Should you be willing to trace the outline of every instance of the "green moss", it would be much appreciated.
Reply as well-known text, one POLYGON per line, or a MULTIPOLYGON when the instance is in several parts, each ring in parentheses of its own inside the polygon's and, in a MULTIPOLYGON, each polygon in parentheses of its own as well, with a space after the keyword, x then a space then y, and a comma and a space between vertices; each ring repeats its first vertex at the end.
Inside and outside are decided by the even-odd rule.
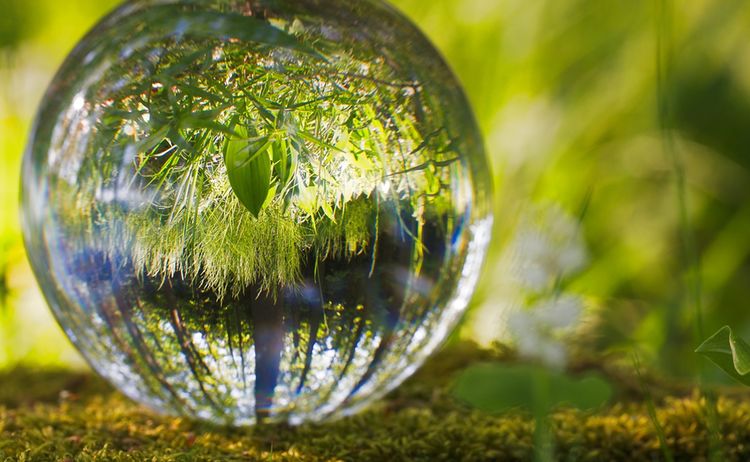
MULTIPOLYGON (((523 461, 532 459, 534 425, 531 418, 520 411, 494 416, 467 409, 451 399, 448 392, 453 374, 471 361, 490 359, 492 354, 467 345, 460 345, 441 354, 405 385, 369 411, 357 416, 325 424, 295 427, 265 426, 247 429, 231 429, 211 427, 182 419, 157 416, 130 402, 91 375, 62 372, 43 372, 18 369, 0 375, 0 454, 7 460, 111 460, 118 461, 167 460, 370 461, 390 460, 441 461, 523 461)), ((560 410, 552 417, 558 461, 601 461, 662 460, 659 442, 643 403, 629 402, 595 412, 560 410)), ((658 402, 657 415, 676 460, 708 460, 709 436, 705 422, 706 405, 702 400, 692 395, 666 398, 658 402)), ((731 398, 720 398, 718 404, 723 461, 750 461, 750 402, 731 398)))

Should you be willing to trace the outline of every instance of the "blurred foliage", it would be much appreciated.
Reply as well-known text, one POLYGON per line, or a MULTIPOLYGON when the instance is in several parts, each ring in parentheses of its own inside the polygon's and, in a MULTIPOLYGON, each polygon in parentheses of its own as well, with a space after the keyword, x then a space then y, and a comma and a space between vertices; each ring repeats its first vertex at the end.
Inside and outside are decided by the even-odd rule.
POLYGON ((0 11, 3 13, 0 16, 0 50, 5 49, 14 49, 33 36, 35 32, 34 28, 39 26, 39 22, 36 10, 36 3, 31 4, 24 0, 0 0, 0 11))
MULTIPOLYGON (((608 403, 613 393, 612 387, 602 376, 592 373, 578 378, 557 372, 553 372, 539 366, 529 365, 510 365, 499 363, 479 363, 468 368, 458 376, 453 393, 457 399, 483 411, 496 413, 516 408, 533 409, 538 406, 562 404, 575 408, 585 410, 598 408, 608 403)), ((543 409, 543 415, 552 409, 543 409)))
MULTIPOLYGON (((698 0, 672 5, 666 24, 658 21, 658 7, 672 1, 630 0, 435 0, 427 6, 422 0, 396 0, 395 5, 416 22, 437 45, 464 84, 485 135, 496 178, 496 219, 495 243, 479 295, 461 335, 475 337, 477 324, 498 335, 490 340, 504 340, 500 334, 506 321, 501 294, 496 288, 508 276, 496 261, 506 243, 513 239, 520 212, 535 204, 552 203, 577 216, 583 209, 581 231, 588 247, 589 263, 584 271, 564 283, 562 289, 582 296, 587 314, 574 341, 578 350, 625 358, 635 350, 646 362, 675 377, 693 377, 705 363, 693 350, 698 345, 696 304, 700 306, 706 335, 729 323, 740 337, 750 338, 750 311, 743 309, 750 290, 750 157, 747 152, 750 118, 750 5, 743 0, 698 0), (657 53, 660 39, 670 43, 668 76, 660 96, 657 53), (684 171, 685 189, 681 194, 677 184, 676 165, 684 171), (667 118, 659 122, 659 100, 666 102, 667 118), (683 239, 687 235, 696 259, 687 256, 683 239), (665 150, 665 139, 672 140, 674 159, 665 150), (688 220, 682 220, 680 202, 685 204, 688 220), (688 294, 698 293, 698 303, 688 294)), ((23 255, 18 220, 18 175, 21 157, 33 112, 55 68, 78 39, 116 1, 72 0, 68 2, 2 0, 0 26, 0 177, 0 285, 6 307, 0 310, 0 366, 22 361, 37 363, 70 363, 73 354, 44 308, 23 255)), ((727 380, 719 369, 710 369, 707 379, 727 380)))
POLYGON ((78 0, 71 2, 0 0, 0 102, 0 220, 0 369, 21 361, 42 364, 82 364, 51 317, 39 293, 24 255, 19 224, 18 201, 21 158, 34 112, 53 73, 76 42, 97 19, 118 2, 111 0, 78 0))

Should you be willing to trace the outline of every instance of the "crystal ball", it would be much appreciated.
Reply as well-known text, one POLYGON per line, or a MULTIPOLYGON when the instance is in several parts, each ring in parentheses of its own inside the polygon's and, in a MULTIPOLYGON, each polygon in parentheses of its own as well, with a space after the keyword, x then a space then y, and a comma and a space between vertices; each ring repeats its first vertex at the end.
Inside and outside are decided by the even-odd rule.
POLYGON ((491 179, 479 130, 460 85, 440 55, 412 23, 379 0, 135 0, 124 3, 96 25, 63 62, 41 103, 24 160, 22 195, 24 235, 30 260, 46 299, 64 331, 93 368, 127 396, 162 413, 231 425, 315 421, 354 413, 402 382, 439 346, 459 320, 474 290, 489 240, 491 225, 491 179))

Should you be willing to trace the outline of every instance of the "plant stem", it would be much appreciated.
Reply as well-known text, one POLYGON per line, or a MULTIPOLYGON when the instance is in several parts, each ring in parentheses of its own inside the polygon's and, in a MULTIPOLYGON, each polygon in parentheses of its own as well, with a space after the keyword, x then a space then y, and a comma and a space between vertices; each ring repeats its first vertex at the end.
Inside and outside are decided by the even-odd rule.
POLYGON ((665 432, 661 424, 658 419, 654 402, 650 392, 646 389, 645 382, 641 373, 639 358, 637 352, 634 352, 632 357, 634 369, 642 392, 646 398, 647 412, 650 420, 657 435, 662 453, 667 462, 673 462, 674 458, 671 449, 668 445, 665 432))
POLYGON ((554 461, 554 444, 550 419, 551 401, 551 383, 549 373, 542 368, 535 372, 533 383, 533 393, 534 401, 533 408, 535 425, 534 440, 534 462, 550 462, 554 461))
MULTIPOLYGON (((683 297, 687 303, 693 305, 693 331, 695 338, 694 344, 699 345, 705 338, 704 319, 702 299, 701 263, 695 240, 688 204, 685 166, 674 138, 674 127, 670 107, 670 99, 667 92, 672 83, 673 41, 673 8, 672 0, 660 0, 657 5, 657 75, 658 113, 664 152, 671 162, 674 175, 679 214, 682 248, 687 268, 685 276, 686 286, 683 297)), ((705 388, 701 363, 699 363, 699 386, 708 410, 707 421, 709 437, 709 460, 722 460, 721 439, 719 432, 718 413, 716 406, 716 400, 712 398, 705 388)))

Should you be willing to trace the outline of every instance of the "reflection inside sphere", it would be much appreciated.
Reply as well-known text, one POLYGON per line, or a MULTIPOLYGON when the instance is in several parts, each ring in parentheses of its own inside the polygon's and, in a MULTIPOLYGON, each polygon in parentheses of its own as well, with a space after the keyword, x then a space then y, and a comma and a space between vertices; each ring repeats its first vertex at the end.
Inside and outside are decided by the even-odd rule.
POLYGON ((177 3, 128 2, 105 19, 79 44, 57 75, 42 106, 24 168, 24 208, 27 244, 35 271, 60 323, 94 368, 131 397, 162 411, 223 423, 250 424, 266 420, 296 423, 352 412, 399 383, 414 370, 454 326, 470 298, 489 237, 489 176, 478 132, 462 92, 440 57, 413 26, 380 2, 266 2, 198 1, 177 3))

